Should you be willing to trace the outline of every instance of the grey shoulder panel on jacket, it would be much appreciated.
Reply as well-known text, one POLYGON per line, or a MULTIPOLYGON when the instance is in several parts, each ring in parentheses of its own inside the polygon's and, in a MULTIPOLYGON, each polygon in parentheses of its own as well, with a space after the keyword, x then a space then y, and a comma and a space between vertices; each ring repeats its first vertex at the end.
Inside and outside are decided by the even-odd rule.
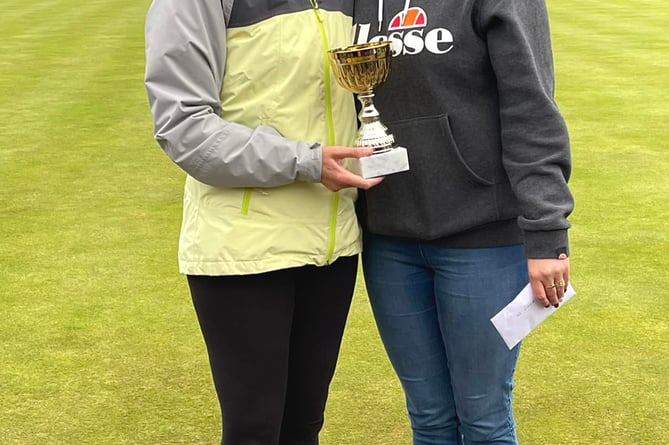
POLYGON ((186 2, 182 0, 153 0, 147 15, 145 29, 145 84, 153 119, 155 138, 168 156, 188 174, 199 181, 215 187, 274 187, 298 181, 319 182, 321 173, 321 145, 284 138, 274 129, 266 127, 251 128, 221 119, 220 93, 223 83, 227 51, 227 35, 223 7, 232 5, 232 0, 201 0, 197 2, 186 2))

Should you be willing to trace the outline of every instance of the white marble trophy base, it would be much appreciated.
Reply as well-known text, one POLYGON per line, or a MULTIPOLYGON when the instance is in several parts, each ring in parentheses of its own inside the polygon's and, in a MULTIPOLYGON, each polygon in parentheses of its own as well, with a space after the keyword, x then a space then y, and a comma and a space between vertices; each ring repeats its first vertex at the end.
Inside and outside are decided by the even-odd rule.
POLYGON ((403 171, 409 170, 409 165, 407 151, 405 147, 397 147, 382 152, 376 153, 370 156, 357 159, 356 172, 366 179, 387 175, 403 171))

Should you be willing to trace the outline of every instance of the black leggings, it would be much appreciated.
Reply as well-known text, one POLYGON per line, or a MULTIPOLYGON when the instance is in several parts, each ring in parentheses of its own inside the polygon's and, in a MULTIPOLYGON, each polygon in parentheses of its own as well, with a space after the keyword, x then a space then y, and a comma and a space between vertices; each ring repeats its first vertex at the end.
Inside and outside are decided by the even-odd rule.
POLYGON ((317 445, 330 383, 333 376, 346 320, 355 284, 358 258, 354 256, 339 259, 331 265, 323 267, 307 266, 247 276, 187 276, 195 309, 207 348, 215 386, 221 407, 223 426, 222 445, 317 445))

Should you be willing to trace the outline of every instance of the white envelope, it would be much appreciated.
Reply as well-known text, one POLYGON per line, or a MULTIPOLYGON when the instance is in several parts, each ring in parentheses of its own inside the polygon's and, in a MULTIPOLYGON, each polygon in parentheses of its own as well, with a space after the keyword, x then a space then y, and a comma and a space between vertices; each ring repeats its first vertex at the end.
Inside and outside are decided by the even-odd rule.
POLYGON ((535 300, 529 284, 510 303, 491 319, 491 321, 503 339, 509 349, 514 347, 535 328, 548 317, 561 307, 576 294, 570 283, 566 290, 563 298, 558 308, 551 306, 547 308, 543 306, 535 300))

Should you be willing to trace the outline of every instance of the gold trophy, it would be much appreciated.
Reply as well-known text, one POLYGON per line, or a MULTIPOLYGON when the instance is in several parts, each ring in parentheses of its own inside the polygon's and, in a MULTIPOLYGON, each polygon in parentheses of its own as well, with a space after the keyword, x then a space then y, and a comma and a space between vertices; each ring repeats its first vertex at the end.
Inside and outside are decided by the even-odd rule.
POLYGON ((360 126, 353 146, 374 148, 374 153, 370 156, 358 159, 358 173, 365 178, 377 177, 408 170, 409 166, 406 148, 397 146, 394 137, 380 120, 380 115, 373 103, 374 89, 386 80, 390 72, 390 66, 392 57, 390 40, 349 46, 344 48, 332 49, 328 53, 336 80, 342 87, 356 94, 362 105, 359 115, 360 126))

